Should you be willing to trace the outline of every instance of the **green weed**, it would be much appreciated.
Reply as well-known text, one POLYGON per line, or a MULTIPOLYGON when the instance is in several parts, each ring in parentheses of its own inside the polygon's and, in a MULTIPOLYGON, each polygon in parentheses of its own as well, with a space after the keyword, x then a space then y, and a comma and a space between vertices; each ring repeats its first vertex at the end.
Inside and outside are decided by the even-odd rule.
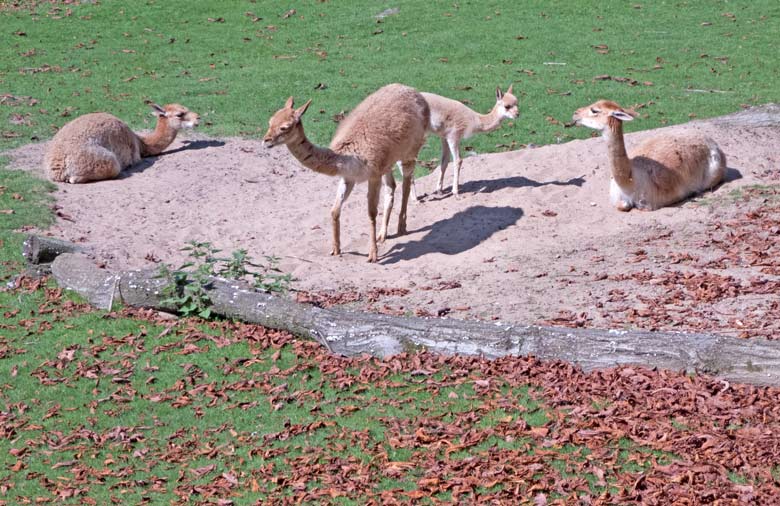
POLYGON ((271 256, 265 257, 268 263, 264 265, 252 262, 246 250, 236 250, 227 258, 215 256, 222 251, 215 248, 208 242, 190 241, 181 251, 187 251, 192 261, 186 262, 173 271, 167 264, 161 264, 158 277, 168 280, 163 292, 162 304, 175 308, 185 316, 196 316, 207 319, 211 317, 212 313, 209 289, 215 276, 250 282, 254 288, 270 292, 287 293, 293 277, 278 270, 278 258, 271 256))

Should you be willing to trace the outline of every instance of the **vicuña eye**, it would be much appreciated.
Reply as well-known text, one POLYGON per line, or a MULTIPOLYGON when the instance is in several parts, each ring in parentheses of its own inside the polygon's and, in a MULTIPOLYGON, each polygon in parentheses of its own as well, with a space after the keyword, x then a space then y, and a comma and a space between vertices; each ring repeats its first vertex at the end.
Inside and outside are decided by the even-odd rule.
POLYGON ((594 108, 590 108, 590 112, 593 114, 598 114, 599 112, 600 111, 594 108))

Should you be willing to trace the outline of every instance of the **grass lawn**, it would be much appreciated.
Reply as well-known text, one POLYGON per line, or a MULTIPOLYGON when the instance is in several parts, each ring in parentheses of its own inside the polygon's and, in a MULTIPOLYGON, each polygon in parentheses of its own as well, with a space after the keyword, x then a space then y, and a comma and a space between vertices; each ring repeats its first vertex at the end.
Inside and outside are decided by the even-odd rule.
MULTIPOLYGON (((377 1, 325 2, 310 0, 284 6, 276 2, 167 1, 86 3, 82 5, 55 5, 49 2, 0 2, 2 29, 0 92, 13 95, 0 105, 0 149, 50 137, 57 128, 77 115, 106 109, 138 128, 149 128, 154 121, 143 101, 180 102, 204 115, 204 131, 211 135, 261 136, 272 113, 292 94, 300 101, 314 99, 306 124, 313 140, 326 145, 335 129, 334 115, 350 109, 373 90, 394 81, 465 101, 479 112, 487 112, 494 103, 495 88, 513 84, 520 99, 521 118, 498 131, 471 139, 467 145, 475 152, 506 150, 530 143, 547 144, 587 135, 588 131, 564 128, 575 109, 604 97, 638 108, 644 118, 630 127, 644 129, 732 112, 742 106, 780 100, 780 68, 774 63, 780 50, 780 5, 772 1, 733 2, 723 1, 657 2, 530 1, 514 7, 503 2, 377 1)), ((421 154, 423 159, 439 156, 432 147, 421 154)))
MULTIPOLYGON (((420 354, 386 360, 329 358, 317 346, 277 332, 231 322, 159 319, 141 311, 95 311, 50 284, 15 278, 22 268, 20 231, 29 226, 46 227, 52 220, 48 182, 0 167, 0 282, 7 287, 0 295, 0 504, 332 504, 477 502, 518 496, 514 504, 540 504, 539 496, 568 503, 582 496, 630 502, 640 488, 654 486, 647 473, 660 468, 684 485, 687 475, 674 471, 675 464, 692 456, 668 451, 634 426, 595 434, 589 444, 580 434, 626 406, 593 393, 579 405, 556 402, 527 362, 491 364, 477 359, 446 359, 420 354)), ((337 124, 333 118, 385 83, 398 82, 463 100, 483 113, 493 106, 495 87, 514 83, 522 117, 494 132, 467 140, 468 152, 490 152, 564 141, 590 132, 566 127, 575 109, 603 97, 637 108, 642 118, 626 126, 644 129, 732 112, 743 106, 780 100, 780 4, 774 0, 665 2, 528 1, 524 2, 303 1, 293 4, 265 1, 48 2, 0 1, 0 151, 50 138, 59 126, 81 114, 106 109, 141 130, 154 124, 145 101, 179 102, 200 113, 206 135, 261 137, 269 117, 289 95, 314 101, 306 119, 307 134, 319 144, 327 144, 337 124)), ((780 475, 771 462, 743 467, 737 461, 721 473, 729 483, 765 486, 780 475)), ((715 429, 713 420, 691 421, 670 406, 659 426, 685 441, 715 429)), ((428 161, 438 156, 438 142, 431 141, 419 157, 428 161)), ((732 434, 750 423, 734 423, 732 434)))

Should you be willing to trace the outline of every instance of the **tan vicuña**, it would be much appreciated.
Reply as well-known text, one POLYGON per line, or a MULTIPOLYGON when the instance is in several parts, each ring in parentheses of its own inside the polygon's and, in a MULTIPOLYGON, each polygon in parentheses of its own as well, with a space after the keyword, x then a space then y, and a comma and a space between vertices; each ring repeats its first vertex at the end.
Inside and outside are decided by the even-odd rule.
MULTIPOLYGON (((467 139, 476 133, 495 131, 504 119, 516 119, 519 113, 518 101, 512 92, 512 84, 504 93, 500 88, 496 87, 496 103, 490 112, 486 114, 480 114, 459 101, 431 93, 421 92, 429 106, 431 113, 431 119, 429 131, 439 137, 441 142, 441 158, 436 189, 437 194, 442 192, 445 173, 450 161, 454 162, 452 194, 459 195, 459 178, 462 161, 460 154, 460 144, 463 139, 467 139)), ((418 197, 413 187, 414 198, 418 197)))
POLYGON ((136 163, 143 157, 158 155, 172 143, 180 128, 191 128, 199 123, 199 115, 178 104, 169 104, 163 107, 155 104, 150 104, 158 118, 155 130, 148 134, 135 134, 126 123, 111 114, 100 112, 83 115, 64 125, 57 133, 48 146, 44 160, 44 170, 48 178, 57 182, 80 183, 114 178, 125 168, 136 163))
POLYGON ((391 84, 381 88, 363 100, 340 124, 328 149, 314 145, 306 137, 301 119, 312 100, 295 110, 293 97, 289 98, 284 106, 270 118, 268 130, 263 139, 267 149, 284 143, 293 155, 307 168, 327 175, 340 177, 336 199, 331 211, 333 234, 332 255, 340 255, 340 215, 342 206, 357 183, 368 181, 368 210, 370 225, 369 262, 377 262, 377 243, 385 240, 394 199, 395 183, 391 171, 395 162, 401 161, 403 169, 402 200, 398 224, 398 235, 406 234, 406 212, 416 157, 423 144, 430 119, 429 107, 421 94, 412 88, 399 84, 391 84), (376 220, 379 195, 382 186, 385 193, 383 221, 378 238, 376 234, 376 220))
POLYGON ((613 101, 601 100, 589 106, 578 109, 572 117, 577 124, 601 131, 607 142, 609 160, 612 172, 610 191, 611 202, 621 211, 628 211, 635 207, 641 210, 653 210, 674 204, 694 194, 712 189, 724 180, 726 168, 726 157, 712 138, 692 133, 661 134, 646 140, 628 154, 625 147, 622 122, 634 120, 634 113, 625 110, 613 101))

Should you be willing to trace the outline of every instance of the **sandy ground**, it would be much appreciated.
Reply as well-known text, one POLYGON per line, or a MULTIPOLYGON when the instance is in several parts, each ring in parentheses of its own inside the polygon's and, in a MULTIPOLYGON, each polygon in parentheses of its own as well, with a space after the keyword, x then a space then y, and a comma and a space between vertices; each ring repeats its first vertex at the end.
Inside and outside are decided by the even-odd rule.
MULTIPOLYGON (((145 268, 162 261, 176 266, 186 259, 180 249, 188 240, 208 241, 227 252, 244 248, 255 258, 276 254, 282 269, 295 275, 295 289, 332 295, 361 293, 355 307, 398 313, 436 314, 459 318, 496 319, 527 323, 542 322, 603 327, 618 325, 728 330, 742 313, 765 315, 770 298, 751 293, 709 301, 714 310, 701 318, 718 320, 715 326, 690 325, 664 320, 677 314, 672 307, 661 318, 628 320, 614 317, 638 311, 674 288, 659 273, 711 272, 740 282, 758 274, 755 265, 707 264, 722 255, 715 237, 727 222, 765 204, 767 199, 731 199, 731 191, 750 185, 780 183, 780 127, 736 127, 700 122, 663 130, 694 129, 710 135, 720 144, 728 159, 728 181, 712 193, 657 212, 617 212, 608 202, 609 173, 604 140, 598 138, 504 153, 466 157, 463 166, 459 198, 426 196, 422 202, 410 202, 407 236, 395 236, 400 187, 387 243, 380 245, 380 263, 367 264, 368 224, 366 213, 366 185, 358 185, 342 213, 342 257, 331 257, 330 209, 338 181, 302 168, 282 146, 267 151, 258 140, 189 138, 177 140, 166 155, 145 160, 115 180, 81 185, 59 184, 56 193, 57 223, 44 233, 88 245, 111 269, 145 268), (373 288, 385 288, 384 295, 365 296, 373 288)), ((22 147, 10 153, 14 167, 39 171, 45 144, 22 147)), ((433 191, 436 173, 417 180, 418 194, 433 191)), ((659 131, 648 131, 627 135, 628 150, 640 140, 659 131)), ((691 310, 697 301, 682 299, 677 312, 691 310)), ((773 283, 777 277, 764 272, 763 276, 773 283)))

